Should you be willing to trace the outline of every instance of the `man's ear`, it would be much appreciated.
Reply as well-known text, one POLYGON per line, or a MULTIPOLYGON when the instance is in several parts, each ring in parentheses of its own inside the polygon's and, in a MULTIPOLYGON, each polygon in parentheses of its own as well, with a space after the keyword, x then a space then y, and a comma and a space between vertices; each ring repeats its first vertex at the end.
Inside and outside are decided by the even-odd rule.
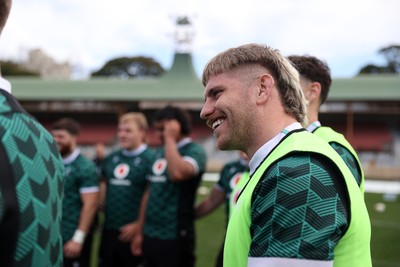
POLYGON ((270 96, 275 82, 272 76, 268 74, 263 74, 259 79, 259 81, 257 85, 258 86, 257 95, 257 102, 260 103, 266 102, 269 97, 270 96))
POLYGON ((309 89, 307 92, 308 95, 306 97, 309 102, 319 101, 321 92, 321 84, 318 82, 311 82, 310 86, 309 84, 309 89))

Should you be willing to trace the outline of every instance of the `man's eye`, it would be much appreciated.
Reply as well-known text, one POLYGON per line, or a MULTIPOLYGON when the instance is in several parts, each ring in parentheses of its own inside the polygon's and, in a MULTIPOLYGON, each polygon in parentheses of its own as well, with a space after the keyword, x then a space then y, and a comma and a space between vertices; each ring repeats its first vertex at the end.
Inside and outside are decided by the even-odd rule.
POLYGON ((222 92, 223 91, 217 90, 213 92, 213 97, 217 98, 222 92))

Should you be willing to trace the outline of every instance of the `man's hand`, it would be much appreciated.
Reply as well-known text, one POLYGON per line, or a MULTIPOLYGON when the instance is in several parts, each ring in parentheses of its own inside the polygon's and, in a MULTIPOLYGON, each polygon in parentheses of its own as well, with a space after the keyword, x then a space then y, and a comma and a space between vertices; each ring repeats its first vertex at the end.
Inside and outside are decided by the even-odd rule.
POLYGON ((181 126, 179 122, 177 120, 173 119, 174 120, 167 120, 164 125, 164 130, 163 132, 164 138, 170 138, 174 140, 178 140, 181 133, 181 126))
POLYGON ((83 245, 83 244, 78 243, 71 240, 65 244, 63 248, 65 257, 68 258, 76 258, 80 256, 83 245))
POLYGON ((137 224, 135 223, 129 223, 131 224, 127 224, 121 227, 120 230, 119 240, 125 242, 131 242, 136 234, 137 234, 137 224))
POLYGON ((137 256, 141 256, 142 254, 142 248, 143 236, 140 234, 136 234, 134 238, 131 243, 131 251, 133 255, 137 256))

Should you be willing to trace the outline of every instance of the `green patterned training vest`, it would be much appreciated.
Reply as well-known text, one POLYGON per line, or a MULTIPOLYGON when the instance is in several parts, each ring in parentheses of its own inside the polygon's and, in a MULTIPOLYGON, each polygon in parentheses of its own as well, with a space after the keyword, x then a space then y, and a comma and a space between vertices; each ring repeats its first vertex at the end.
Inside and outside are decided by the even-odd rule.
POLYGON ((343 135, 335 131, 329 127, 318 127, 312 132, 329 143, 331 146, 336 143, 345 148, 350 152, 356 162, 356 166, 352 166, 349 159, 344 158, 343 154, 338 151, 339 148, 333 146, 334 149, 339 153, 346 164, 349 168, 356 180, 359 185, 362 194, 364 194, 364 174, 361 163, 358 157, 356 152, 349 142, 345 138, 343 135))
POLYGON ((362 196, 359 191, 358 186, 348 168, 340 157, 327 143, 305 131, 289 133, 287 137, 272 151, 256 171, 244 189, 238 201, 229 223, 225 243, 224 262, 224 266, 229 267, 243 267, 248 266, 248 255, 252 241, 250 230, 252 198, 253 192, 260 179, 266 171, 272 164, 290 153, 295 151, 302 152, 311 152, 320 154, 324 157, 328 156, 338 167, 344 176, 350 200, 350 216, 351 220, 345 234, 339 241, 334 250, 333 267, 367 267, 372 266, 370 252, 370 239, 371 233, 369 216, 362 196))
POLYGON ((0 183, 0 266, 20 266, 61 267, 62 263, 61 217, 64 168, 58 149, 51 134, 22 108, 15 98, 8 93, 0 89, 0 183))

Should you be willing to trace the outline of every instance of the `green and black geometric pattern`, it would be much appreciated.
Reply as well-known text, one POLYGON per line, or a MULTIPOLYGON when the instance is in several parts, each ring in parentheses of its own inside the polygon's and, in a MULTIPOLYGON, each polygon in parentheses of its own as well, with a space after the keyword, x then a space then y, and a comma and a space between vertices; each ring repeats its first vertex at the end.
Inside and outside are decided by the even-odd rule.
POLYGON ((360 186, 362 178, 360 171, 361 166, 358 165, 358 163, 351 152, 343 146, 337 143, 333 142, 329 144, 332 146, 331 147, 339 154, 350 170, 356 180, 357 184, 360 186))
POLYGON ((154 158, 154 150, 148 148, 137 156, 127 156, 123 154, 121 150, 112 153, 103 161, 101 166, 103 175, 107 183, 106 195, 104 228, 106 229, 117 230, 126 224, 131 223, 137 220, 139 213, 140 206, 143 194, 146 188, 147 183, 146 176, 150 173, 154 158), (116 184, 112 182, 115 178, 114 171, 116 167, 123 163, 127 164, 129 167, 129 172, 123 180, 129 183, 126 184, 116 184))
POLYGON ((28 115, 18 106, 11 109, 12 105, 7 105, 7 98, 0 93, 0 135, 2 146, 4 147, 10 163, 16 186, 7 190, 16 190, 20 214, 19 234, 14 257, 14 266, 62 266, 61 214, 61 207, 64 171, 60 155, 52 137, 38 122, 28 115))
MULTIPOLYGON (((200 145, 193 143, 189 143, 179 148, 179 153, 184 157, 189 157, 195 160, 199 168, 199 172, 196 176, 181 182, 170 182, 166 169, 163 174, 155 175, 153 172, 152 176, 156 178, 165 178, 160 182, 150 182, 150 195, 147 205, 144 229, 144 235, 148 237, 156 238, 164 240, 170 240, 180 238, 194 238, 194 203, 197 190, 206 166, 206 155, 205 151, 200 145)), ((157 151, 156 159, 164 157, 164 148, 157 151)))
POLYGON ((303 154, 292 155, 272 165, 263 176, 253 192, 251 214, 251 229, 252 242, 249 257, 275 257, 323 260, 333 260, 333 251, 339 239, 345 232, 348 226, 347 211, 335 185, 334 179, 345 182, 336 177, 340 177, 333 163, 325 159, 318 159, 317 154, 301 153, 303 154))

